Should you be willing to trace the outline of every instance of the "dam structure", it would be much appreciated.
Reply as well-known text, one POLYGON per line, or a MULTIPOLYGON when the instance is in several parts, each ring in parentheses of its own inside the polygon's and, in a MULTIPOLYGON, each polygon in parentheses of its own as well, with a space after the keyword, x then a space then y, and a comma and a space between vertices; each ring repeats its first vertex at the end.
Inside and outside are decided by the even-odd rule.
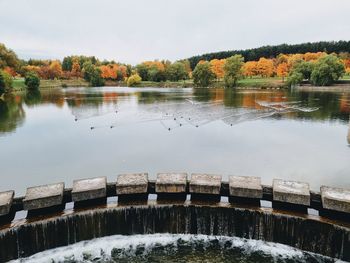
POLYGON ((222 175, 194 173, 189 177, 187 173, 158 173, 155 180, 149 180, 147 173, 119 175, 114 182, 107 182, 106 177, 100 177, 75 180, 72 188, 66 188, 63 182, 39 186, 29 187, 24 197, 16 197, 14 191, 0 192, 0 262, 26 257, 46 250, 69 245, 85 240, 114 235, 130 235, 164 233, 179 234, 196 234, 245 238, 284 244, 299 249, 333 258, 350 261, 350 190, 326 186, 322 186, 319 193, 311 191, 308 183, 278 179, 274 179, 271 186, 262 185, 260 177, 238 176, 229 176, 229 182, 222 181, 222 175), (16 212, 27 211, 26 218, 17 218, 16 212))

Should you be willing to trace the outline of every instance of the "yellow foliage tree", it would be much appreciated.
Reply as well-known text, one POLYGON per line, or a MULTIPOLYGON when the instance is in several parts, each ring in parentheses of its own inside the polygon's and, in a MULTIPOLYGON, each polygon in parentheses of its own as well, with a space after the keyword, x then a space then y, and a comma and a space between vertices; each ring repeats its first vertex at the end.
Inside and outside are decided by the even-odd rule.
POLYGON ((52 61, 49 67, 51 76, 54 78, 58 78, 62 77, 63 72, 61 63, 59 62, 61 61, 56 60, 54 61, 52 61))

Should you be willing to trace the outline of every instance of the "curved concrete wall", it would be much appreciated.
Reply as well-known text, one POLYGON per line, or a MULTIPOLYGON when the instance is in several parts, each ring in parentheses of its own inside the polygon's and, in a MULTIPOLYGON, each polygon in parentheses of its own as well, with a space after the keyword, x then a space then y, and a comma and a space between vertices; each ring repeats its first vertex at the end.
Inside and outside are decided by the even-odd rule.
POLYGON ((187 174, 183 173, 157 174, 157 181, 149 181, 147 173, 120 175, 115 183, 108 183, 105 177, 85 179, 74 181, 72 189, 65 188, 63 183, 52 184, 28 188, 25 197, 14 197, 14 191, 0 192, 0 250, 0 261, 26 256, 47 249, 71 244, 82 240, 114 234, 175 233, 207 234, 235 236, 258 239, 286 244, 308 251, 342 259, 350 260, 350 190, 323 186, 320 193, 311 192, 307 183, 281 180, 273 180, 273 186, 262 186, 258 177, 230 176, 230 182, 223 182, 220 175, 192 174, 191 179, 187 180, 187 174), (16 211, 28 210, 27 220, 22 224, 16 221, 11 223, 16 211), (134 206, 140 203, 146 204, 149 194, 156 194, 159 201, 156 206, 134 206), (110 208, 106 208, 107 197, 115 197, 119 200, 110 208), (273 209, 260 209, 261 201, 271 201, 273 209), (66 203, 74 201, 74 210, 63 212, 66 203), (323 217, 309 217, 309 208, 316 210, 323 217), (222 197, 228 197, 228 202, 220 202, 222 197), (159 205, 166 200, 167 205, 159 205), (190 196, 191 202, 185 201, 190 196), (131 200, 132 204, 126 205, 131 200))
POLYGON ((111 205, 107 207, 81 211, 40 220, 5 229, 0 232, 0 262, 21 257, 25 257, 44 250, 76 243, 83 240, 118 234, 128 235, 137 234, 164 233, 181 233, 215 235, 232 236, 276 242, 292 246, 304 250, 344 260, 350 260, 350 228, 333 224, 328 222, 311 219, 307 217, 293 216, 281 213, 276 213, 267 209, 239 208, 229 204, 223 205, 202 205, 186 202, 178 205, 156 204, 125 206, 111 205))

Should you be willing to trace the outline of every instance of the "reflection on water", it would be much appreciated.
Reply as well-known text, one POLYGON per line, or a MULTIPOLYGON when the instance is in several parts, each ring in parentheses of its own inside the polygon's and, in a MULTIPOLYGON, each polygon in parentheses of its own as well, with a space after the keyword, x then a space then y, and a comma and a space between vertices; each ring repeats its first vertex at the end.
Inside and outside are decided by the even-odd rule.
POLYGON ((349 126, 348 131, 347 140, 350 147, 350 117, 349 120, 349 126))
POLYGON ((75 178, 105 175, 112 179, 118 173, 124 172, 147 171, 153 173, 161 171, 213 172, 227 174, 237 173, 261 176, 266 184, 274 177, 308 180, 317 188, 322 184, 350 186, 347 176, 350 172, 350 166, 348 161, 350 138, 349 114, 350 110, 350 92, 280 91, 255 91, 220 89, 105 88, 72 88, 23 93, 8 96, 0 100, 0 158, 2 162, 2 179, 6 179, 1 188, 14 188, 22 193, 28 184, 38 184, 56 181, 70 182, 75 178), (23 180, 23 173, 31 178, 23 180), (16 165, 20 159, 21 165, 16 165))

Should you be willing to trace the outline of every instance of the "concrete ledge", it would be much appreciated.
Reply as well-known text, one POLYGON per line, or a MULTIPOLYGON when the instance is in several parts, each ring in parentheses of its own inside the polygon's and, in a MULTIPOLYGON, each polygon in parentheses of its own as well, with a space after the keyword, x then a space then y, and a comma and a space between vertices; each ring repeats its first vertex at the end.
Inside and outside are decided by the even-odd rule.
POLYGON ((14 196, 14 191, 7 191, 5 192, 0 192, 0 216, 2 216, 6 215, 10 213, 10 211, 14 196))
POLYGON ((116 191, 117 195, 121 195, 140 194, 147 194, 148 186, 148 173, 138 173, 136 174, 123 174, 118 176, 116 186, 116 191))
POLYGON ((263 193, 261 183, 261 179, 260 177, 240 176, 230 176, 229 179, 229 188, 230 196, 256 199, 260 199, 263 197, 263 193))
POLYGON ((23 200, 23 206, 24 210, 33 210, 51 207, 61 205, 63 200, 64 183, 57 183, 55 184, 51 184, 33 187, 27 188, 26 196, 23 200))
POLYGON ((221 183, 222 177, 221 175, 201 174, 194 173, 191 175, 190 186, 189 184, 190 193, 200 194, 204 194, 219 195, 220 193, 221 183))
POLYGON ((273 182, 273 200, 276 201, 305 206, 310 206, 310 190, 309 185, 308 183, 293 181, 287 181, 278 179, 274 179, 273 182))
POLYGON ((339 212, 350 213, 350 190, 348 189, 337 188, 324 186, 321 186, 320 191, 321 189, 321 195, 323 208, 330 210, 338 211, 339 212))
POLYGON ((79 180, 75 180, 73 183, 72 197, 72 201, 76 202, 89 200, 101 198, 105 198, 106 196, 107 181, 106 177, 96 177, 98 178, 83 179, 79 180))
POLYGON ((157 174, 156 187, 156 193, 185 193, 186 191, 187 175, 187 173, 159 173, 157 174))

